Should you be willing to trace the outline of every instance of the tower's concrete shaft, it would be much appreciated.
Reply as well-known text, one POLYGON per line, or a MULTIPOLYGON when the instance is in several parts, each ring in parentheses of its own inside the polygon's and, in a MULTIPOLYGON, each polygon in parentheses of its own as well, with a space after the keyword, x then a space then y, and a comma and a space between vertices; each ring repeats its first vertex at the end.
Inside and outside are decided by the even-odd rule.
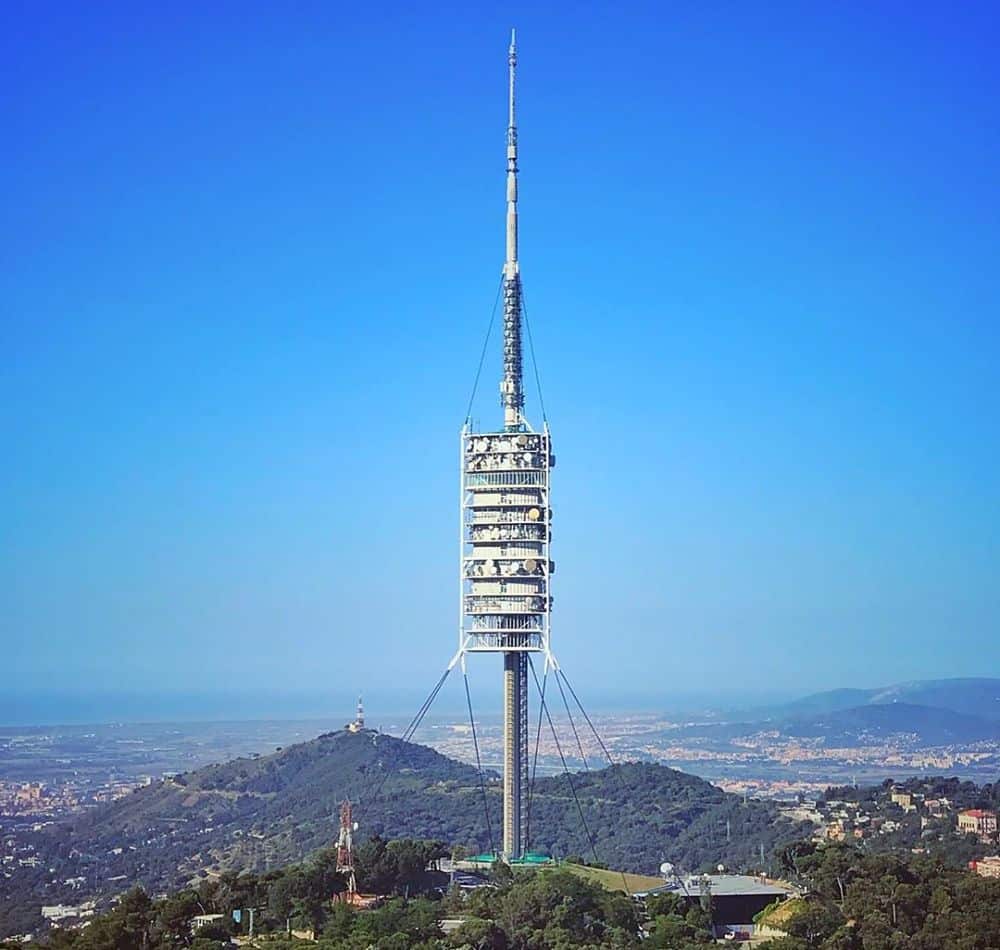
POLYGON ((527 749, 528 745, 527 680, 528 659, 526 653, 510 651, 504 654, 504 800, 503 823, 503 854, 509 859, 522 857, 526 844, 528 765, 527 749))

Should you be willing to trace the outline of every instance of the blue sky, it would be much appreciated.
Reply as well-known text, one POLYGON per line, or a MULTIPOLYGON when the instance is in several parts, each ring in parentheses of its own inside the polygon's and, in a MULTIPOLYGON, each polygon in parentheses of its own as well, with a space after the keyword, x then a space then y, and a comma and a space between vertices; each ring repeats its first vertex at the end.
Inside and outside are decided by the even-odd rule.
MULTIPOLYGON (((0 475, 0 613, 8 686, 17 694, 207 694, 216 689, 382 695, 428 688, 454 648, 457 586, 457 439, 502 265, 506 40, 518 26, 522 260, 526 297, 556 449, 554 646, 573 680, 590 695, 654 704, 680 694, 735 690, 792 692, 942 675, 1000 674, 998 555, 1000 135, 995 13, 988 4, 733 4, 413 5, 104 4, 15 5, 0 39, 2 171, 0 428, 8 451, 0 475)), ((495 426, 498 343, 494 337, 474 415, 495 426)), ((488 706, 499 661, 484 659, 476 675, 488 706)), ((245 698, 232 711, 255 715, 264 706, 245 698)))

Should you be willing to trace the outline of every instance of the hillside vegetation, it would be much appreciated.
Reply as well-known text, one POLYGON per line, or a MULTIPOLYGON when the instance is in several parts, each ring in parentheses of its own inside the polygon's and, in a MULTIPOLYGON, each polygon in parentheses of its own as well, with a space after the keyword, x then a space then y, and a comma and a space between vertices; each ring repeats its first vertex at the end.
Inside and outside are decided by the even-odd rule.
POLYGON ((820 846, 804 842, 784 851, 787 872, 797 875, 810 891, 809 898, 767 916, 767 922, 789 934, 760 945, 771 950, 993 950, 1000 946, 1000 916, 996 911, 1000 897, 1000 881, 986 879, 964 870, 950 868, 934 858, 894 854, 866 854, 851 846, 835 844, 820 846))
MULTIPOLYGON (((37 868, 20 868, 7 883, 15 903, 77 902, 82 895, 121 891, 124 882, 141 884, 152 892, 179 888, 233 869, 262 871, 296 862, 336 840, 340 801, 352 799, 361 839, 374 835, 431 839, 480 851, 491 844, 476 770, 427 748, 373 732, 335 732, 266 756, 210 766, 140 789, 122 799, 37 834, 35 844, 40 860, 37 868), (81 876, 86 883, 74 891, 60 883, 81 876)), ((777 818, 774 806, 728 795, 701 779, 655 764, 630 764, 573 775, 541 778, 535 784, 530 810, 531 846, 561 857, 572 853, 637 872, 654 873, 664 860, 690 871, 721 862, 735 868, 754 863, 762 843, 766 852, 803 834, 802 828, 777 818), (581 810, 597 850, 591 848, 579 814, 581 810)), ((500 789, 496 776, 489 776, 488 793, 494 842, 499 831, 500 789)))
MULTIPOLYGON (((289 950, 311 946, 323 950, 559 950, 582 946, 610 950, 697 950, 714 944, 710 932, 715 912, 711 901, 686 902, 675 893, 652 896, 639 903, 563 867, 515 872, 498 862, 490 873, 490 885, 466 894, 456 889, 444 893, 424 867, 444 850, 437 842, 371 840, 359 850, 357 865, 360 886, 394 896, 376 909, 359 913, 330 897, 344 889, 344 878, 335 871, 335 854, 328 849, 304 864, 265 874, 227 874, 156 901, 137 888, 80 930, 55 930, 26 946, 62 950, 226 950, 237 932, 246 944, 247 914, 236 924, 232 911, 257 907, 255 945, 270 950, 289 950), (304 943, 284 934, 287 928, 308 929, 317 935, 316 943, 304 943), (203 912, 219 917, 192 937, 192 918, 203 912), (445 936, 443 920, 461 923, 445 936)), ((763 950, 996 950, 1000 945, 1000 883, 924 859, 890 855, 866 855, 850 847, 799 842, 782 851, 788 870, 808 885, 808 893, 758 917, 785 934, 758 944, 763 950)))

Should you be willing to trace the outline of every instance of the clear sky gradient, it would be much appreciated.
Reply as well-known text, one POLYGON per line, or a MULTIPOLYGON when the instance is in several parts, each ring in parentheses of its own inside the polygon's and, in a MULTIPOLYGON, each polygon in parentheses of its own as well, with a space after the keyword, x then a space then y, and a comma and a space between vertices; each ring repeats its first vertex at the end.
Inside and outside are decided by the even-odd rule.
MULTIPOLYGON (((898 4, 447 4, 198 4, 9 4, 2 35, 0 284, 2 288, 0 618, 7 697, 77 691, 191 695, 216 689, 415 696, 432 684, 456 645, 458 437, 502 266, 506 47, 510 26, 518 26, 522 260, 526 299, 556 451, 554 649, 584 693, 664 705, 672 695, 729 690, 796 691, 948 675, 999 675, 1000 362, 1000 73, 995 4, 898 4)), ((498 425, 499 341, 493 336, 474 415, 486 426, 498 425)), ((499 691, 499 659, 481 659, 481 689, 499 691)), ((234 714, 267 712, 250 700, 234 714)), ((532 384, 528 416, 541 418, 532 384)))

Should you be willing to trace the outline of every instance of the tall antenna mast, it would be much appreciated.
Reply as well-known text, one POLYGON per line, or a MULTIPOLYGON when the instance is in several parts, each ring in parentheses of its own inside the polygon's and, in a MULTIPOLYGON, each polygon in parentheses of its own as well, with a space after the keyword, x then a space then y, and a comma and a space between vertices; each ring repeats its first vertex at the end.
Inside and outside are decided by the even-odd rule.
POLYGON ((503 272, 504 328, 503 378, 500 385, 501 401, 504 411, 504 426, 507 431, 517 431, 524 427, 523 361, 521 339, 521 290, 518 259, 517 166, 517 134, 515 108, 515 79, 517 58, 515 32, 512 28, 508 55, 509 73, 509 110, 507 134, 506 255, 503 272))
POLYGON ((528 749, 528 683, 529 655, 536 652, 544 658, 542 673, 558 668, 550 651, 549 626, 551 603, 548 580, 552 574, 549 487, 554 457, 547 423, 540 432, 531 428, 524 414, 522 342, 522 292, 518 258, 517 175, 518 144, 515 111, 516 44, 513 30, 509 48, 506 202, 506 252, 503 270, 503 374, 499 389, 504 418, 502 430, 475 431, 468 418, 461 434, 461 558, 458 650, 448 669, 460 661, 464 674, 467 655, 477 653, 503 654, 503 857, 510 862, 523 859, 527 847, 528 749))

